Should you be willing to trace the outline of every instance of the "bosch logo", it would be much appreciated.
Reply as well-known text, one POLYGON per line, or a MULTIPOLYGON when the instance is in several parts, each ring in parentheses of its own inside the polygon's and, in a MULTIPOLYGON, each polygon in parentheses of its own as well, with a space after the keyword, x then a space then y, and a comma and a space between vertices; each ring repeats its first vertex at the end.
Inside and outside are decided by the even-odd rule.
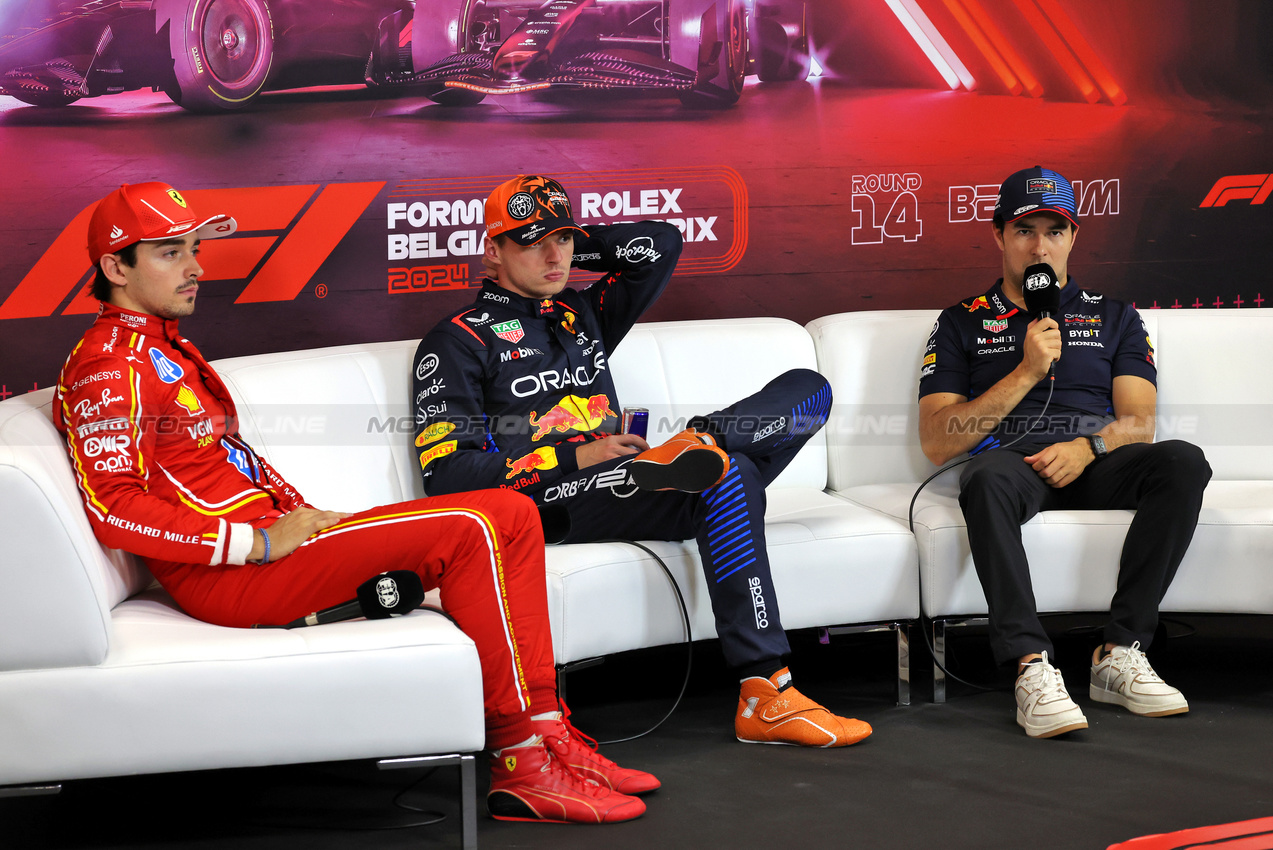
POLYGON ((1051 284, 1050 278, 1045 274, 1040 273, 1029 276, 1025 281, 1025 289, 1031 291, 1038 291, 1048 288, 1051 284))
POLYGON ((518 220, 523 220, 529 217, 534 213, 535 207, 535 202, 533 198, 529 193, 523 192, 519 192, 511 197, 507 204, 507 208, 509 215, 518 220))
POLYGON ((435 354, 430 353, 424 356, 416 367, 415 376, 417 380, 424 380, 436 370, 440 363, 439 357, 435 354))

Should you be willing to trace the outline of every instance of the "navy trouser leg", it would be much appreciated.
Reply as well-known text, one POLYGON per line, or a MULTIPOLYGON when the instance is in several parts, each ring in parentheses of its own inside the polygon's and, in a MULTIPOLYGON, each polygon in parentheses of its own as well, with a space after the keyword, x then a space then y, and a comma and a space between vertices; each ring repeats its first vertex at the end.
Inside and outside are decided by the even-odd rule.
POLYGON ((1135 509, 1135 514, 1125 539, 1121 555, 1117 586, 1104 636, 1107 642, 1128 646, 1138 640, 1143 648, 1149 647, 1158 623, 1158 608, 1192 540, 1206 486, 1212 473, 1201 449, 1184 441, 1166 441, 1159 443, 1126 445, 1110 453, 1105 460, 1091 465, 1077 481, 1059 492, 1058 507, 1080 506, 1089 509, 1135 509))
POLYGON ((1027 654, 1053 650, 1037 616, 1026 556, 1021 541, 1020 526, 1041 510, 1129 509, 1136 511, 1123 545, 1116 589, 1104 638, 1114 644, 1149 646, 1158 622, 1158 607, 1191 541, 1211 471, 1200 448, 1178 440, 1160 443, 1127 445, 1113 451, 1104 460, 1090 465, 1076 481, 1060 489, 1051 488, 1021 459, 1037 450, 1038 446, 998 449, 975 456, 961 476, 960 497, 975 565, 989 604, 991 646, 1000 664, 1027 654))
POLYGON ((778 376, 756 393, 714 413, 690 419, 689 425, 709 431, 728 453, 740 452, 751 458, 766 486, 780 474, 809 439, 826 423, 832 404, 832 391, 826 379, 814 370, 795 369, 778 376))
POLYGON ((731 457, 731 469, 721 483, 701 494, 637 491, 624 473, 631 458, 617 459, 583 469, 577 476, 534 495, 537 504, 564 506, 570 518, 570 530, 563 542, 587 542, 605 538, 675 540, 696 538, 726 663, 735 668, 781 659, 790 649, 781 621, 771 574, 764 533, 765 487, 777 477, 808 439, 827 421, 832 397, 825 378, 809 370, 793 370, 776 379, 749 398, 690 423, 709 429, 731 457))
POLYGON ((1002 664, 1030 653, 1055 652, 1038 616, 1028 564, 1021 536, 1021 526, 1041 510, 1051 497, 1051 489, 1023 459, 1037 449, 1012 447, 983 452, 969 461, 960 477, 960 504, 964 514, 973 562, 988 603, 990 643, 996 662, 1002 664))

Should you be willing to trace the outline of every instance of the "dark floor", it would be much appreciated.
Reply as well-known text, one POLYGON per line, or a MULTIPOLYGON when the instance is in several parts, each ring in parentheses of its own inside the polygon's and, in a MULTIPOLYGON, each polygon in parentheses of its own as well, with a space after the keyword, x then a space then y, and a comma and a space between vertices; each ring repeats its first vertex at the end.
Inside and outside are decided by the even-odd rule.
MULTIPOLYGON (((801 690, 876 727, 872 739, 844 750, 818 751, 739 745, 730 734, 736 684, 724 673, 715 643, 697 646, 686 699, 666 723, 646 738, 603 748, 620 763, 651 770, 665 783, 640 821, 605 828, 478 822, 481 848, 651 847, 960 848, 1017 847, 1097 850, 1136 836, 1273 815, 1273 643, 1268 619, 1209 617, 1170 622, 1150 653, 1158 671, 1187 694, 1193 710, 1186 716, 1141 719, 1086 699, 1086 657, 1098 639, 1081 617, 1050 618, 1063 672, 1090 721, 1089 730, 1049 741, 1030 740, 1015 726, 1009 692, 980 693, 956 684, 945 706, 928 702, 930 669, 916 631, 915 702, 907 708, 893 705, 891 635, 844 636, 823 647, 812 632, 795 633, 793 667, 801 690)), ((235 848, 456 847, 459 839, 454 770, 377 772, 371 763, 340 763, 87 781, 68 784, 60 796, 0 800, 0 846, 6 848, 167 847, 235 848), (437 826, 391 829, 429 816, 394 807, 394 798, 419 779, 421 784, 401 794, 401 803, 447 814, 437 826)), ((571 675, 568 685, 578 727, 606 739, 634 734, 667 711, 681 683, 686 653, 679 647, 628 654, 571 675)), ((967 628, 951 640, 952 668, 975 681, 1007 686, 1008 678, 992 668, 983 635, 967 628)), ((479 794, 485 785, 484 766, 479 768, 479 794)))

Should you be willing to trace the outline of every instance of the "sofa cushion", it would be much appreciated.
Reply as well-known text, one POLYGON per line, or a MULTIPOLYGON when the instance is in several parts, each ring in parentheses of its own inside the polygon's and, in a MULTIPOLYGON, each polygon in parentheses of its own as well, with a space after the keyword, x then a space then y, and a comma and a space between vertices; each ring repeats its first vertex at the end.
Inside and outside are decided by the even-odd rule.
POLYGON ((443 616, 423 611, 392 620, 357 621, 297 630, 251 630, 223 628, 196 621, 179 611, 161 590, 150 590, 121 604, 112 613, 110 650, 100 665, 69 668, 2 672, 0 681, 0 785, 75 778, 476 750, 483 746, 484 736, 480 666, 474 643, 443 616))

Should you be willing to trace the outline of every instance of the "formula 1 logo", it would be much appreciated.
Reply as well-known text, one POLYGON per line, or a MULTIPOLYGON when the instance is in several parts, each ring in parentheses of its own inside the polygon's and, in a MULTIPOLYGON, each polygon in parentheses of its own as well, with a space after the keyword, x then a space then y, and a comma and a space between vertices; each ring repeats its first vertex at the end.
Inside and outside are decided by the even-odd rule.
POLYGON ((923 225, 919 216, 916 192, 922 185, 922 178, 918 173, 855 175, 851 178, 851 208, 858 222, 851 228, 851 245, 883 244, 886 238, 914 242, 922 235, 923 225), (885 204, 889 205, 886 212, 880 213, 885 204))
POLYGON ((1273 174, 1248 174, 1226 176, 1218 179, 1200 205, 1200 208, 1222 207, 1232 200, 1250 199, 1251 206, 1264 204, 1273 191, 1273 174))
MULTIPOLYGON (((200 261, 205 270, 201 283, 220 281, 245 281, 235 304, 294 300, 384 187, 382 182, 193 190, 185 194, 197 209, 223 209, 238 219, 240 229, 232 236, 202 243, 200 261)), ((97 313, 99 304, 87 291, 92 272, 84 248, 95 201, 77 214, 0 306, 0 320, 97 313)))

